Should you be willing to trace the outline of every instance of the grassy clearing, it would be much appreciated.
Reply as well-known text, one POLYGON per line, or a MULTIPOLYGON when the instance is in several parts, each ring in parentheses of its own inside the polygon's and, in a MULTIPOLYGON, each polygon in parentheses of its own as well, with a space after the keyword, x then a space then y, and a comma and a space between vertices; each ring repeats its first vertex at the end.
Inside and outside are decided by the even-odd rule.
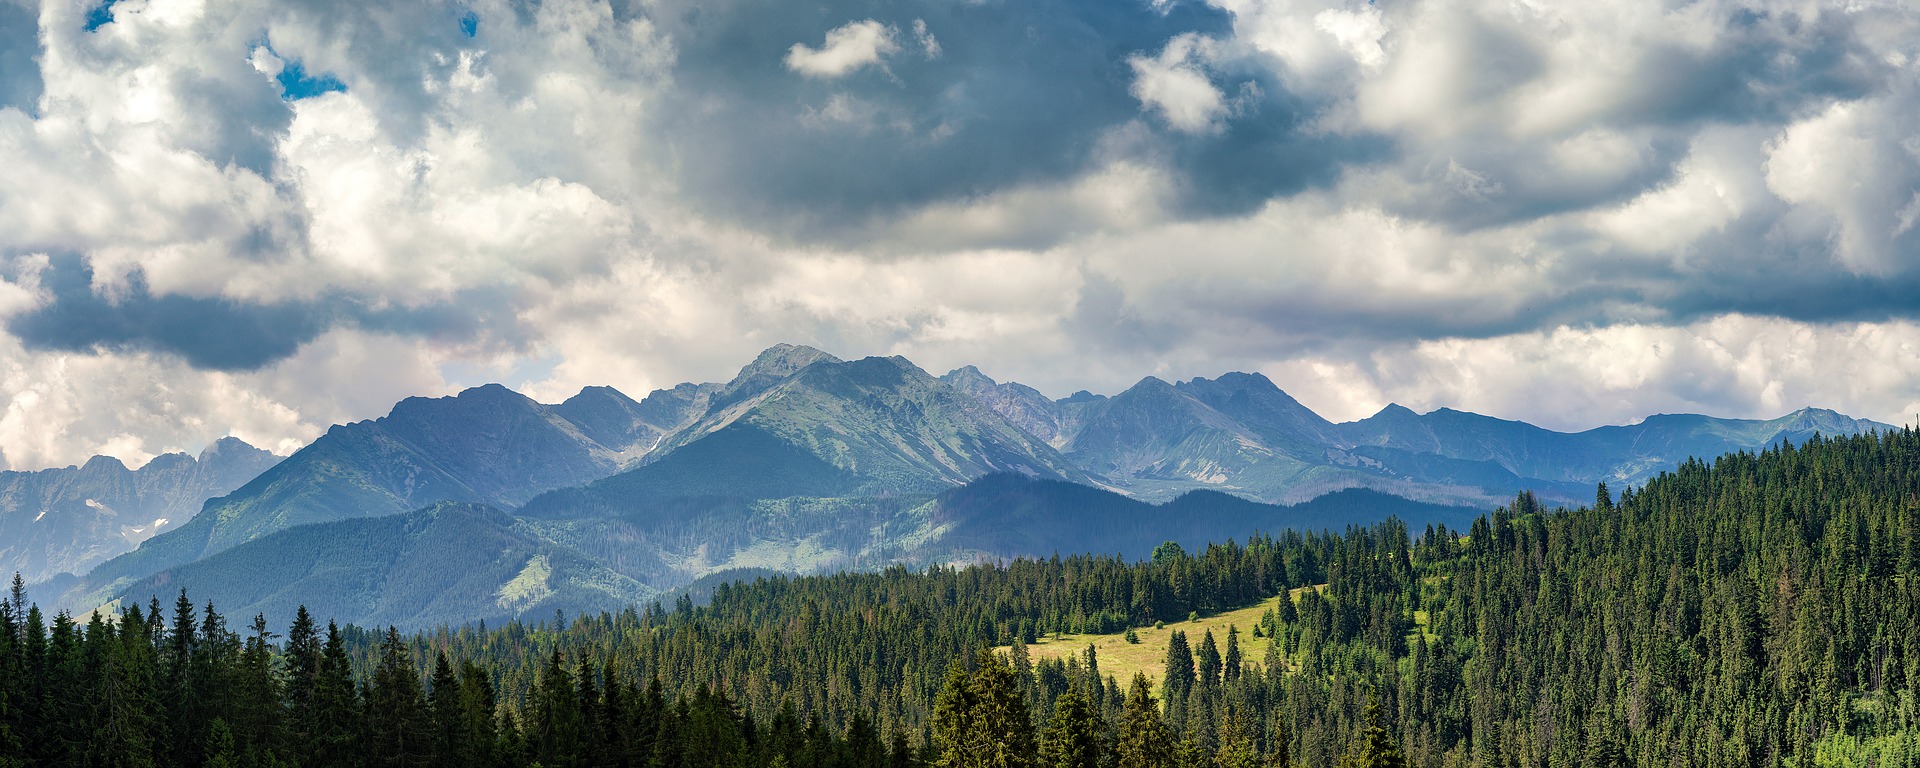
MULTIPOLYGON (((1027 648, 1033 660, 1083 655, 1088 644, 1095 646, 1102 675, 1112 675, 1124 686, 1138 673, 1144 673, 1157 688, 1163 672, 1167 647, 1173 631, 1186 632, 1190 648, 1197 649, 1207 631, 1212 631, 1220 651, 1224 656, 1229 626, 1237 626, 1240 632, 1239 641, 1244 661, 1250 664, 1262 662, 1272 638, 1252 636, 1253 627, 1269 609, 1276 609, 1281 598, 1277 596, 1253 605, 1202 617, 1195 621, 1170 622, 1163 628, 1141 627, 1134 630, 1139 640, 1138 644, 1126 642, 1124 634, 1078 634, 1044 635, 1027 648)), ((1292 594, 1296 595, 1304 589, 1295 589, 1292 594)))

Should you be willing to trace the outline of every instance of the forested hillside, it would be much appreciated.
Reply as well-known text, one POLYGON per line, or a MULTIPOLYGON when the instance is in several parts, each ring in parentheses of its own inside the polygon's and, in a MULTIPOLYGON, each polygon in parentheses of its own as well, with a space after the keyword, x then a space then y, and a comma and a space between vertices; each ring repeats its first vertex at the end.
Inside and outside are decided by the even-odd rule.
POLYGON ((1083 556, 972 567, 769 579, 715 588, 710 602, 414 635, 295 624, 282 639, 259 624, 236 635, 211 606, 127 606, 116 617, 46 618, 19 597, 0 608, 0 755, 20 765, 375 765, 1200 766, 1327 765, 1622 766, 1914 765, 1920 753, 1920 432, 1831 439, 1686 465, 1616 499, 1601 487, 1591 507, 1546 511, 1528 494, 1457 532, 1438 527, 1413 535, 1394 521, 1335 535, 1288 533, 1186 553, 1168 546, 1143 563, 1083 556), (1276 641, 1262 658, 1241 658, 1237 637, 1173 634, 1159 685, 1102 674, 1097 655, 1034 662, 1024 645, 1052 632, 1121 632, 1241 606, 1310 585, 1241 632, 1276 641), (1002 656, 979 651, 1011 642, 1002 656))

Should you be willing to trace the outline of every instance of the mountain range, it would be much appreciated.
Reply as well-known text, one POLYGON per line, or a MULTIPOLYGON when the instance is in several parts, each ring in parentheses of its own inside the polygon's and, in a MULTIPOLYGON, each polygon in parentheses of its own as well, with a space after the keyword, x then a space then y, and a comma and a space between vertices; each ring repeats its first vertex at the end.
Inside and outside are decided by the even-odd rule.
POLYGON ((79 575, 48 580, 61 605, 77 611, 185 587, 229 609, 280 614, 296 597, 325 605, 341 620, 414 626, 622 606, 732 570, 816 571, 1094 551, 1143 556, 1162 540, 1192 545, 1281 528, 1335 528, 1397 516, 1411 523, 1453 523, 1524 490, 1559 504, 1591 501, 1595 482, 1634 486, 1687 458, 1765 449, 1782 441, 1892 427, 1811 408, 1769 421, 1655 415, 1636 425, 1568 433, 1447 409, 1420 414, 1396 405, 1360 421, 1336 424, 1320 417, 1259 374, 1235 373, 1172 383, 1151 377, 1112 397, 1081 393, 1055 400, 1019 383, 999 383, 970 365, 936 377, 898 356, 844 361, 813 348, 779 344, 758 356, 727 383, 683 384, 636 400, 608 387, 591 387, 557 405, 542 404, 494 384, 442 398, 409 398, 383 418, 336 426, 304 448, 206 504, 193 519, 79 575))
POLYGON ((134 471, 117 459, 98 455, 82 465, 28 472, 0 471, 0 570, 19 573, 30 582, 41 582, 59 573, 81 573, 112 557, 127 552, 158 533, 186 524, 208 499, 227 494, 274 465, 282 458, 231 437, 209 444, 197 457, 183 453, 162 454, 134 471))

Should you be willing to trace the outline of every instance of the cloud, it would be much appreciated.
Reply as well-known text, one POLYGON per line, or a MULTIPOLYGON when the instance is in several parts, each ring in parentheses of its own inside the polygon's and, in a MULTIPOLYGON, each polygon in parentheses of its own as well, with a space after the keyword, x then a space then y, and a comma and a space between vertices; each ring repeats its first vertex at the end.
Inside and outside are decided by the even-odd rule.
POLYGON ((1773 418, 1807 406, 1826 407, 1895 424, 1910 424, 1920 407, 1920 397, 1908 383, 1920 372, 1920 325, 1910 321, 1825 325, 1741 315, 1729 315, 1684 326, 1627 324, 1598 328, 1563 327, 1487 339, 1430 341, 1353 356, 1313 356, 1275 365, 1266 372, 1277 381, 1295 382, 1292 393, 1330 417, 1345 420, 1363 418, 1391 401, 1422 410, 1449 407, 1490 412, 1564 430, 1579 430, 1602 424, 1631 424, 1650 414, 1709 412, 1729 417, 1773 418))
MULTIPOLYGON (((796 42, 789 50, 784 62, 790 70, 809 77, 837 78, 868 66, 883 66, 884 58, 899 51, 896 29, 869 19, 846 24, 827 32, 824 46, 817 50, 796 42)), ((922 21, 917 31, 923 40, 930 41, 922 21)), ((938 51, 936 42, 931 50, 938 51)))
POLYGON ((936 37, 931 33, 924 20, 916 18, 911 25, 915 39, 927 59, 935 59, 940 57, 942 49, 936 37))
POLYGON ((1135 56, 1127 60, 1135 75, 1132 92, 1141 102, 1144 108, 1155 112, 1177 131, 1198 134, 1216 132, 1219 128, 1217 121, 1227 114, 1229 106, 1225 96, 1210 80, 1203 66, 1208 41, 1193 35, 1182 35, 1169 42, 1157 57, 1135 56))
POLYGON ((8 404, 0 445, 10 467, 74 462, 99 449, 137 455, 206 442, 228 431, 293 446, 333 420, 377 415, 395 398, 497 379, 552 400, 592 383, 631 390, 726 377, 762 345, 798 340, 846 354, 905 354, 932 369, 971 363, 1056 393, 1118 390, 1144 374, 1178 377, 1254 368, 1349 416, 1391 399, 1583 426, 1670 408, 1756 416, 1805 401, 1892 421, 1920 396, 1899 356, 1920 317, 1920 14, 1906 4, 1616 2, 1601 5, 1351 0, 826 4, 561 1, 538 3, 125 2, 92 30, 85 3, 0 1, 0 394, 8 404))
POLYGON ((449 390, 435 369, 439 357, 416 341, 334 330, 271 366, 247 373, 195 369, 176 356, 138 352, 104 355, 30 351, 10 338, 0 337, 0 459, 10 467, 28 469, 75 464, 94 454, 112 455, 135 467, 157 454, 174 451, 195 452, 220 436, 231 435, 284 455, 323 433, 328 424, 383 416, 398 399, 416 394, 439 395, 449 390))
POLYGON ((323 331, 328 322, 316 307, 299 305, 251 305, 223 298, 203 298, 180 295, 154 295, 138 271, 116 285, 97 282, 90 268, 79 258, 63 257, 34 272, 32 278, 49 299, 30 311, 13 315, 7 320, 6 329, 29 348, 80 352, 120 349, 149 349, 177 355, 193 366, 217 370, 251 369, 287 356, 323 331))

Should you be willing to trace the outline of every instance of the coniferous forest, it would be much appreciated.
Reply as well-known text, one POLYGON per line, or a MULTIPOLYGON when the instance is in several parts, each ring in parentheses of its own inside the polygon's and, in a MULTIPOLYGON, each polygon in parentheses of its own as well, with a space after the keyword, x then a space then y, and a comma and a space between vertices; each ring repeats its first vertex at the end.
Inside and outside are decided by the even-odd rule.
POLYGON ((337 626, 304 613, 288 628, 221 613, 184 595, 82 617, 44 615, 18 586, 0 608, 0 766, 849 766, 1055 767, 1246 766, 1913 766, 1920 761, 1920 434, 1908 429, 1691 462, 1617 498, 1601 485, 1590 507, 1548 510, 1526 493, 1460 531, 1388 523, 1336 533, 1264 533, 1190 554, 1167 546, 1143 563, 1100 556, 756 581, 716 588, 706 606, 689 600, 530 625, 474 626, 413 635, 337 626), (1114 633, 1252 604, 1292 589, 1297 595, 1244 631, 1276 641, 1262 658, 1243 657, 1237 642, 1174 635, 1159 682, 1103 672, 1097 655, 1038 661, 1025 645, 1054 632, 1114 633))

